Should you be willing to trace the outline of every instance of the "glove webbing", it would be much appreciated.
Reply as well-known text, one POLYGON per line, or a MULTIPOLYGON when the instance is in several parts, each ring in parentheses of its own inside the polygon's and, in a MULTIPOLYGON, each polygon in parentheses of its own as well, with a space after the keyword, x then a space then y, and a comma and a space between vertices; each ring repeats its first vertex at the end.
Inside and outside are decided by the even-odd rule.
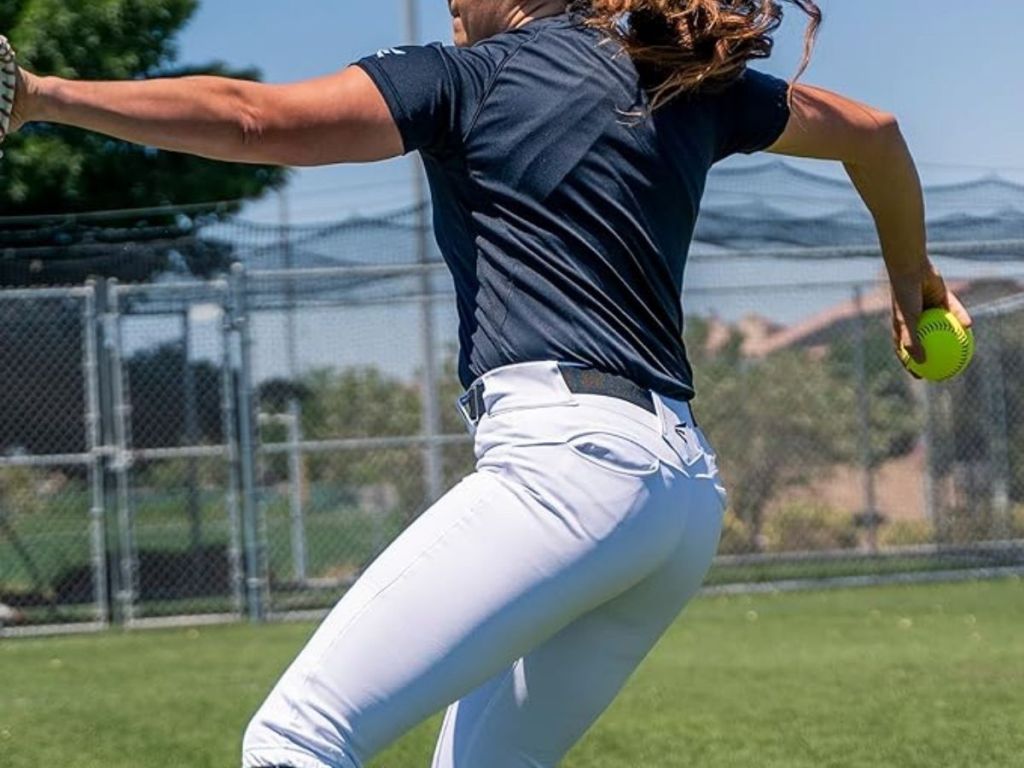
POLYGON ((8 40, 0 35, 0 144, 6 137, 10 126, 14 105, 17 81, 17 74, 16 55, 8 40))

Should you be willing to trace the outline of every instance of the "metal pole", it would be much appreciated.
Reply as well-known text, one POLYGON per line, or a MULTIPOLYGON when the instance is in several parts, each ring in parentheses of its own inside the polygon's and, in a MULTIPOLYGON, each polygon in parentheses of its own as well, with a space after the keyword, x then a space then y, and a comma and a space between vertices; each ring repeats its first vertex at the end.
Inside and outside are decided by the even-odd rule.
POLYGON ((287 419, 289 438, 289 466, 290 510, 292 533, 292 550, 294 577, 300 584, 308 580, 306 538, 302 492, 303 488, 302 454, 301 449, 302 436, 301 423, 297 414, 289 414, 287 419))
POLYGON ((96 621, 105 625, 109 622, 109 612, 107 576, 104 491, 103 472, 102 432, 99 390, 99 365, 97 347, 97 324, 96 281, 89 281, 83 307, 82 327, 83 339, 84 373, 86 389, 86 412, 85 416, 87 447, 90 457, 88 474, 91 490, 91 503, 89 512, 90 528, 90 547, 93 575, 96 621))
POLYGON ((112 621, 124 622, 121 607, 122 578, 121 569, 114 564, 122 562, 125 543, 120 537, 119 512, 116 484, 114 479, 115 411, 112 380, 113 376, 112 354, 113 338, 110 322, 110 279, 101 279, 96 282, 97 320, 95 328, 97 339, 96 345, 99 406, 98 414, 101 451, 100 461, 101 489, 103 497, 104 525, 107 578, 110 583, 107 594, 108 606, 112 621))
MULTIPOLYGON (((296 305, 294 277, 288 274, 284 284, 285 294, 286 352, 289 377, 294 386, 298 372, 298 337, 295 311, 296 305)), ((282 252, 283 268, 289 274, 294 268, 293 255, 290 239, 290 228, 291 222, 289 201, 284 191, 280 191, 278 195, 279 207, 279 246, 282 252)), ((297 397, 291 396, 289 400, 289 412, 298 407, 297 397)))
POLYGON ((1012 536, 1011 513, 1009 494, 1010 472, 1008 422, 1004 372, 1002 362, 1002 325, 997 315, 992 323, 994 332, 987 335, 982 357, 987 405, 987 430, 989 438, 992 485, 992 535, 1000 539, 1008 539, 1012 536))
POLYGON ((868 544, 870 552, 876 552, 878 548, 877 535, 880 517, 877 508, 873 455, 871 440, 870 405, 869 383, 866 367, 866 318, 863 310, 862 291, 858 286, 854 291, 854 300, 857 311, 857 342, 855 346, 855 360, 858 395, 858 410, 860 433, 860 449, 864 480, 864 498, 865 502, 864 519, 867 526, 868 544))
POLYGON ((251 332, 247 306, 247 288, 244 268, 239 263, 232 267, 232 281, 237 309, 235 324, 238 340, 237 394, 240 471, 242 491, 242 519, 246 574, 246 589, 248 613, 251 622, 262 622, 266 616, 265 598, 268 588, 265 577, 264 556, 259 527, 256 475, 255 414, 252 397, 253 389, 251 361, 251 332))
POLYGON ((934 532, 938 528, 938 510, 937 487, 935 472, 937 466, 935 424, 935 408, 931 387, 921 381, 915 383, 915 388, 920 394, 923 404, 925 419, 923 438, 924 459, 923 488, 925 519, 931 523, 934 532))
MULTIPOLYGON (((195 372, 191 362, 191 329, 189 308, 185 308, 181 313, 183 394, 184 404, 183 425, 185 444, 192 448, 199 444, 199 434, 197 414, 195 372)), ((187 505, 190 527, 190 542, 193 559, 192 579, 199 579, 200 553, 202 545, 202 527, 198 460, 193 456, 186 460, 187 505)))
POLYGON ((240 452, 237 437, 237 411, 235 407, 236 380, 232 354, 235 314, 235 306, 230 296, 224 296, 222 321, 221 398, 222 424, 228 464, 228 483, 225 501, 228 519, 228 553, 233 605, 235 612, 241 615, 244 609, 244 580, 242 564, 242 552, 239 513, 240 473, 240 452))
MULTIPOLYGON (((423 450, 425 490, 427 503, 431 504, 442 496, 444 488, 442 448, 438 440, 442 432, 439 404, 439 392, 432 295, 433 291, 431 276, 424 269, 420 275, 420 331, 421 355, 423 363, 422 414, 421 432, 426 439, 423 450)), ((429 237, 428 202, 424 173, 421 160, 416 156, 413 160, 413 196, 416 215, 417 261, 420 265, 430 263, 429 237)), ((415 0, 405 0, 406 39, 411 44, 417 44, 420 36, 418 14, 415 0)))
POLYGON ((956 445, 957 429, 953 420, 949 389, 940 389, 931 384, 929 388, 932 411, 932 423, 940 425, 932 430, 935 441, 932 446, 936 469, 940 469, 948 476, 937 478, 936 486, 936 522, 934 527, 938 543, 950 543, 955 533, 952 528, 953 523, 950 512, 960 503, 955 482, 955 469, 959 453, 956 445), (947 477, 953 472, 952 482, 947 477))
POLYGON ((122 361, 122 349, 121 320, 118 303, 117 281, 111 279, 108 288, 108 313, 106 319, 107 330, 105 338, 111 367, 111 390, 113 398, 114 433, 114 457, 113 468, 116 477, 118 526, 121 545, 120 556, 120 588, 118 592, 121 620, 129 625, 135 618, 137 583, 136 548, 134 538, 134 522, 130 503, 129 476, 131 461, 128 420, 130 407, 125 397, 122 361))
MULTIPOLYGON (((301 445, 301 406, 295 391, 298 385, 299 374, 295 284, 295 277, 288 273, 285 280, 286 304, 286 343, 289 381, 292 389, 287 405, 290 450, 289 459, 289 475, 291 536, 294 578, 301 583, 307 580, 306 537, 303 504, 303 482, 301 445)), ((290 273, 294 268, 290 234, 291 219, 289 201, 283 189, 279 194, 280 243, 286 272, 290 273)))

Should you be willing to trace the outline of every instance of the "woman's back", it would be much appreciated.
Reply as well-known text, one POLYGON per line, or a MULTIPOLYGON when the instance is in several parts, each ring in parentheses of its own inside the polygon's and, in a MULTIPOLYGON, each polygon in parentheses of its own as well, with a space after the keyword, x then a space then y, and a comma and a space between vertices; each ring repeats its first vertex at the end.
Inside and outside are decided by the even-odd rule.
POLYGON ((460 374, 464 384, 497 367, 525 361, 559 359, 626 376, 641 385, 680 399, 692 397, 692 377, 683 346, 680 296, 685 260, 708 170, 715 161, 735 151, 756 151, 772 143, 783 130, 788 114, 785 83, 753 72, 722 92, 681 97, 651 113, 643 81, 629 57, 618 52, 617 45, 565 15, 541 19, 466 49, 434 46, 387 50, 359 62, 379 87, 396 119, 407 150, 422 150, 433 194, 436 234, 458 285, 461 351, 460 374))

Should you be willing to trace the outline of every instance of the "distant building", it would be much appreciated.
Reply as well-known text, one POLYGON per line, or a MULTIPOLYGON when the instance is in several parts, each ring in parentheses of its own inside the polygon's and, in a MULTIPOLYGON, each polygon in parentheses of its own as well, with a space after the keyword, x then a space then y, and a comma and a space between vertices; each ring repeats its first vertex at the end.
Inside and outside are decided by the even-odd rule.
MULTIPOLYGON (((887 287, 881 286, 863 294, 859 302, 853 299, 825 310, 797 324, 765 333, 756 325, 748 326, 754 330, 747 335, 743 320, 735 327, 745 338, 741 348, 745 356, 760 358, 784 349, 801 348, 821 352, 838 338, 851 338, 856 331, 861 315, 874 321, 880 316, 888 317, 891 310, 891 298, 887 287)), ((971 281, 949 281, 948 286, 968 307, 981 305, 1003 297, 1024 292, 1024 283, 1007 279, 979 279, 971 281)))

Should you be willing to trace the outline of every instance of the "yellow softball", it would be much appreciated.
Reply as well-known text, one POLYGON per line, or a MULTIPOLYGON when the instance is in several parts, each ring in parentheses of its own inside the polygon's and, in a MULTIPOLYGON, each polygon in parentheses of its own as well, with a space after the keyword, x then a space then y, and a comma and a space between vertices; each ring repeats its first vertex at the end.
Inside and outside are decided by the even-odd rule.
POLYGON ((909 371, 926 380, 939 381, 950 379, 965 370, 973 358, 975 346, 973 332, 968 328, 964 328, 954 314, 944 309, 935 308, 924 310, 919 320, 917 334, 926 354, 926 360, 922 365, 913 360, 908 351, 901 346, 899 350, 899 356, 903 364, 909 371))

